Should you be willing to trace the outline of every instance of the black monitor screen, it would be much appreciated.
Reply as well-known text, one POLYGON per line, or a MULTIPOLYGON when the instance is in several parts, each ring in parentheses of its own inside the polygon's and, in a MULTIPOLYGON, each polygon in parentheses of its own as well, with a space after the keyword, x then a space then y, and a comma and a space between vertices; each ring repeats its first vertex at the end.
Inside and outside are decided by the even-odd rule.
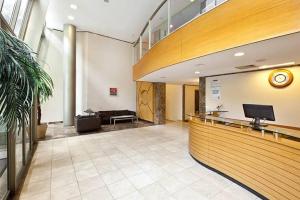
POLYGON ((273 110, 273 106, 269 105, 263 105, 247 104, 243 104, 243 106, 245 117, 250 118, 256 118, 263 119, 271 121, 275 121, 274 111, 273 110))

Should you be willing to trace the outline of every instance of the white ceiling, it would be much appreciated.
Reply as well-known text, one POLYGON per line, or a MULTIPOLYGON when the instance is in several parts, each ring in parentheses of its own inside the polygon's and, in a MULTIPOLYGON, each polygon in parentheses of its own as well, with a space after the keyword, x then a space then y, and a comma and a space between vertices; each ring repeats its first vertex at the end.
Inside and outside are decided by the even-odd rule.
MULTIPOLYGON (((70 23, 75 25, 80 30, 89 31, 127 41, 132 42, 136 41, 141 31, 153 13, 161 3, 164 0, 110 0, 109 3, 105 3, 104 0, 51 0, 48 9, 46 19, 46 24, 48 28, 62 30, 63 28, 63 24, 70 23), (78 7, 77 11, 70 8, 70 4, 76 4, 78 7), (68 18, 69 15, 76 17, 72 22, 68 18)), ((184 2, 188 0, 180 0, 184 2)))
MULTIPOLYGON (((240 72, 241 70, 234 68, 239 66, 252 65, 260 66, 265 65, 272 65, 290 62, 295 62, 300 65, 300 58, 299 54, 300 50, 300 33, 293 34, 264 41, 247 45, 224 51, 212 54, 181 63, 159 70, 147 75, 139 80, 144 81, 157 82, 176 83, 180 84, 185 83, 193 83, 197 82, 199 76, 207 76, 230 73, 240 72), (241 57, 236 57, 233 55, 237 52, 243 52, 246 54, 241 57), (200 72, 200 74, 195 74, 196 70, 200 72)), ((252 69, 257 71, 257 68, 252 69)))

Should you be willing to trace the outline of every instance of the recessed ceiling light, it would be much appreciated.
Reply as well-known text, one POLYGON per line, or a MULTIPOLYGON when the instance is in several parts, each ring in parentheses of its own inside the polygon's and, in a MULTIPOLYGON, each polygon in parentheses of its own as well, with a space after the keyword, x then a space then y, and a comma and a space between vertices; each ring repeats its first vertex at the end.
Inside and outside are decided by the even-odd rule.
POLYGON ((266 69, 271 68, 282 67, 286 66, 295 65, 295 62, 289 62, 285 63, 271 65, 264 65, 259 67, 259 69, 266 69))
POLYGON ((76 10, 77 10, 78 6, 75 4, 71 4, 70 7, 71 9, 76 10))
POLYGON ((196 71, 195 74, 200 74, 200 72, 198 71, 196 71))
POLYGON ((174 25, 170 24, 170 28, 173 28, 173 26, 174 25))
POLYGON ((74 20, 75 19, 74 16, 70 16, 72 15, 68 16, 69 21, 70 20, 74 20))
POLYGON ((234 56, 239 57, 244 56, 246 54, 243 52, 238 52, 234 54, 234 56))
POLYGON ((191 0, 189 1, 194 2, 196 0, 191 0))

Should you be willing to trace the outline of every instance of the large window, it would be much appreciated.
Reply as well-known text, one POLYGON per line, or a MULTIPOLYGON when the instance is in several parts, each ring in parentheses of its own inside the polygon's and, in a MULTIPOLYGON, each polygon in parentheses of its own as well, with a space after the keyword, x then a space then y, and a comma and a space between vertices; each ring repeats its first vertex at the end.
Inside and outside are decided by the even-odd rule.
POLYGON ((6 21, 9 26, 10 30, 14 32, 16 36, 22 38, 25 27, 24 27, 27 23, 29 15, 30 10, 33 0, 3 0, 2 7, 1 6, 1 0, 0 1, 1 13, 5 21, 6 21))
POLYGON ((14 31, 17 36, 21 35, 20 34, 21 28, 24 21, 25 14, 27 9, 26 9, 28 5, 28 1, 30 0, 22 0, 21 3, 20 9, 18 15, 15 27, 15 30, 14 31))
POLYGON ((11 21, 13 17, 13 14, 17 0, 4 0, 3 6, 1 12, 5 20, 10 24, 11 21))

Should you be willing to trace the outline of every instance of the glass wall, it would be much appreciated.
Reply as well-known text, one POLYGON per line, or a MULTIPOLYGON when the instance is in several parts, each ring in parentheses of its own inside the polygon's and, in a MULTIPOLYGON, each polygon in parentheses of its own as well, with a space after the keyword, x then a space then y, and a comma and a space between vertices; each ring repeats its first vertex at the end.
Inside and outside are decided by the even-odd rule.
POLYGON ((167 36, 168 32, 168 5, 166 2, 156 14, 151 21, 151 46, 152 46, 162 39, 167 36))
POLYGON ((7 132, 5 127, 1 127, 0 125, 0 199, 1 199, 5 196, 8 191, 8 187, 7 182, 8 182, 7 173, 8 175, 7 166, 8 162, 7 161, 7 132))
MULTIPOLYGON (((157 43, 169 34, 173 32, 182 26, 199 16, 209 11, 219 5, 227 1, 228 0, 167 0, 158 8, 150 19, 150 25, 148 23, 145 31, 140 35, 142 38, 142 53, 141 57, 137 56, 134 58, 142 58, 146 53, 151 48, 157 43), (149 47, 149 43, 151 44, 149 47)), ((139 52, 137 50, 138 46, 134 46, 135 50, 135 55, 139 55, 139 52)), ((137 60, 134 61, 138 62, 137 60)))
POLYGON ((149 48, 149 27, 148 25, 142 36, 142 56, 143 56, 148 52, 149 48))
POLYGON ((17 0, 4 0, 4 1, 1 12, 4 18, 8 23, 9 24, 10 24, 13 17, 13 13, 16 5, 17 0))
POLYGON ((140 40, 138 40, 135 45, 134 48, 134 61, 136 64, 139 60, 140 58, 140 40))
POLYGON ((28 1, 30 0, 22 0, 21 3, 19 12, 16 23, 14 30, 15 33, 18 37, 20 34, 21 28, 24 21, 24 19, 27 7, 28 7, 28 1))
POLYGON ((1 13, 4 19, 7 23, 8 24, 10 29, 14 31, 12 32, 17 36, 22 38, 22 30, 24 30, 28 20, 31 7, 33 0, 3 0, 2 7, 1 6, 1 0, 0 1, 0 3, 1 13))

